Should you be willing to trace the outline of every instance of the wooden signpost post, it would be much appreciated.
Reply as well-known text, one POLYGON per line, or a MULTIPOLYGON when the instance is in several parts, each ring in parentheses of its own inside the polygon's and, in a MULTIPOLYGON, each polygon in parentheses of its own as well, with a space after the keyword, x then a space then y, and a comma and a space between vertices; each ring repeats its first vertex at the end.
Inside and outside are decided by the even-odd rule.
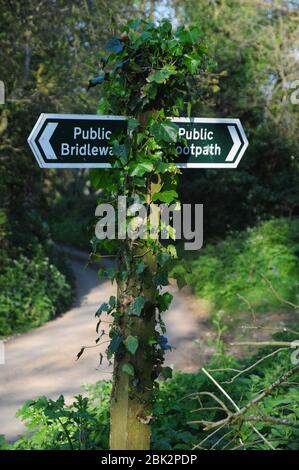
MULTIPOLYGON (((187 102, 195 82, 201 87, 201 77, 208 73, 209 64, 200 28, 179 27, 173 33, 171 23, 165 20, 158 25, 139 20, 129 22, 120 37, 114 37, 108 41, 101 74, 90 82, 90 87, 99 85, 103 88, 98 111, 103 115, 69 115, 41 114, 28 140, 31 148, 41 168, 95 168, 91 172, 91 180, 95 189, 102 189, 103 201, 114 205, 118 196, 125 196, 130 202, 144 204, 149 212, 152 201, 170 204, 177 201, 176 187, 180 168, 236 168, 249 144, 238 119, 180 118, 190 107, 187 102)), ((98 319, 97 332, 100 326, 102 312, 110 315, 112 319, 109 335, 111 340, 107 352, 108 360, 115 359, 111 403, 110 449, 126 450, 149 449, 156 379, 160 376, 170 378, 171 370, 163 365, 165 351, 170 350, 162 314, 169 308, 172 296, 161 288, 168 285, 168 272, 171 259, 176 257, 175 245, 162 245, 157 238, 106 240, 104 249, 109 250, 116 256, 117 269, 101 273, 117 283, 117 297, 112 297, 95 312, 98 319)), ((132 217, 127 214, 127 224, 133 223, 132 217)), ((166 227, 172 239, 170 227, 166 227)))

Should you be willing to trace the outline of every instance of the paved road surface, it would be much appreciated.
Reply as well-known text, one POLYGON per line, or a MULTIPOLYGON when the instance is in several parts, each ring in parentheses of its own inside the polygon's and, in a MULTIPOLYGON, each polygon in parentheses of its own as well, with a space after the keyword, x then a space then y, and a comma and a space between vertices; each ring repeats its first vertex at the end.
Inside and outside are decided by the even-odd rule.
MULTIPOLYGON (((60 317, 40 327, 8 340, 5 345, 6 363, 0 366, 0 434, 4 434, 11 442, 24 430, 24 426, 15 416, 16 411, 26 400, 45 395, 54 399, 63 393, 68 401, 79 392, 81 383, 91 383, 111 377, 111 370, 105 360, 98 371, 98 354, 106 349, 107 343, 98 348, 87 349, 78 362, 75 356, 83 345, 94 345, 96 319, 94 314, 100 304, 115 294, 115 287, 108 282, 99 283, 96 270, 84 267, 83 261, 78 259, 71 262, 77 281, 77 298, 73 308, 60 317)), ((176 348, 167 355, 167 363, 173 365, 175 370, 195 371, 202 362, 203 354, 193 340, 201 338, 206 342, 206 338, 209 334, 209 327, 198 311, 199 306, 192 296, 178 292, 174 285, 170 289, 174 297, 171 308, 166 314, 169 342, 176 348)), ((210 354, 205 347, 204 355, 210 354)))

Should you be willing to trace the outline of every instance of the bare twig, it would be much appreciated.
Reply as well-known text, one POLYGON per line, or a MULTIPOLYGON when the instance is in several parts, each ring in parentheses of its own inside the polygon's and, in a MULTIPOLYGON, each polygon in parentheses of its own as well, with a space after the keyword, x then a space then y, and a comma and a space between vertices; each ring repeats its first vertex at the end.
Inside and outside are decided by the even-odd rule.
POLYGON ((290 306, 295 309, 299 309, 299 305, 294 304, 294 303, 287 300, 281 297, 275 289, 272 284, 270 280, 263 274, 261 274, 261 276, 267 284, 278 300, 282 302, 282 303, 290 306))
POLYGON ((267 359, 273 356, 279 352, 289 349, 287 348, 280 348, 276 350, 265 356, 261 358, 253 364, 248 367, 245 369, 240 371, 228 381, 224 381, 221 383, 225 384, 229 384, 232 383, 239 377, 243 374, 248 372, 254 368, 262 362, 267 359))
POLYGON ((246 325, 242 325, 240 328, 244 330, 250 330, 257 329, 265 331, 276 332, 288 332, 299 336, 299 331, 294 330, 286 327, 268 327, 258 326, 246 325))
MULTIPOLYGON (((202 369, 202 370, 219 389, 233 405, 237 411, 237 413, 240 413, 241 411, 237 404, 234 401, 228 394, 214 378, 203 368, 202 369)), ((248 423, 252 428, 259 436, 270 448, 271 450, 275 450, 271 443, 260 433, 252 423, 248 423)), ((231 419, 231 415, 226 418, 226 419, 228 423, 231 419)))
POLYGON ((261 416, 249 415, 251 416, 246 416, 246 421, 263 422, 270 423, 276 425, 281 425, 291 427, 297 429, 299 429, 299 424, 289 420, 285 419, 281 419, 270 416, 261 416))
POLYGON ((259 342, 249 341, 246 341, 242 342, 234 342, 229 344, 232 346, 258 346, 262 347, 271 346, 278 346, 278 347, 282 346, 288 347, 292 347, 293 343, 294 342, 280 341, 263 341, 259 342))
MULTIPOLYGON (((206 429, 213 429, 216 427, 221 426, 221 427, 237 420, 241 418, 247 420, 247 416, 243 418, 243 415, 247 412, 249 408, 254 406, 264 398, 273 392, 272 391, 278 387, 293 375, 299 372, 299 366, 296 366, 288 371, 280 377, 273 383, 262 392, 253 399, 248 402, 245 406, 240 409, 231 398, 216 381, 215 379, 202 368, 202 369, 209 377, 213 382, 221 391, 225 393, 225 396, 229 398, 231 402, 238 411, 235 413, 231 413, 225 418, 216 422, 205 422, 206 429)), ((251 423, 249 423, 254 430, 261 436, 265 443, 265 439, 254 427, 251 423)), ((269 417, 272 421, 273 424, 273 418, 276 422, 276 418, 269 417)), ((271 444, 266 440, 267 444, 271 446, 271 444)), ((286 420, 283 420, 285 425, 286 425, 286 420)), ((263 421, 263 418, 258 420, 263 421)), ((257 420, 257 418, 254 419, 257 420)))
POLYGON ((219 431, 226 425, 223 425, 221 426, 217 429, 215 430, 205 438, 198 444, 193 447, 192 450, 199 448, 200 448, 200 446, 208 440, 219 431))
POLYGON ((249 308, 253 318, 253 321, 256 322, 256 314, 254 309, 249 301, 243 296, 238 293, 237 292, 237 297, 245 303, 246 303, 246 304, 249 308))

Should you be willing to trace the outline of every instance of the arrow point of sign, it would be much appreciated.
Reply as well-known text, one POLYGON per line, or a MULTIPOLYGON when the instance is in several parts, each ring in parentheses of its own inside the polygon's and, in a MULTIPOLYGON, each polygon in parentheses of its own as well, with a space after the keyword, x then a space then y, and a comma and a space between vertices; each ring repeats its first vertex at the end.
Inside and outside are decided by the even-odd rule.
POLYGON ((49 122, 51 123, 47 123, 47 124, 39 139, 39 142, 42 148, 47 159, 56 160, 57 160, 57 157, 52 146, 50 142, 50 140, 58 124, 57 122, 49 122))
POLYGON ((235 126, 228 126, 228 129, 232 138, 233 142, 233 145, 225 161, 227 162, 231 162, 234 161, 236 155, 240 148, 242 144, 235 126))

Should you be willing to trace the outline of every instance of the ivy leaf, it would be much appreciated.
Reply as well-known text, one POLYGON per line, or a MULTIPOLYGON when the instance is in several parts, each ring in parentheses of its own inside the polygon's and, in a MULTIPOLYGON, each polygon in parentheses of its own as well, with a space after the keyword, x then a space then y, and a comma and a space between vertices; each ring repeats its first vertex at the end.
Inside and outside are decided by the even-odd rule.
POLYGON ((115 156, 119 157, 119 158, 123 164, 125 164, 127 163, 127 159, 129 154, 129 150, 127 146, 123 144, 119 144, 121 145, 117 145, 113 146, 113 152, 115 156))
POLYGON ((165 230, 167 234, 172 240, 176 240, 176 235, 175 228, 170 225, 168 225, 165 230))
POLYGON ((167 246, 167 250, 170 255, 173 259, 177 259, 178 258, 177 251, 175 246, 170 244, 170 245, 167 246))
POLYGON ((160 312, 162 312, 167 311, 172 301, 173 297, 170 293, 167 292, 162 295, 159 295, 158 298, 158 304, 160 312))
POLYGON ((89 80, 88 88, 91 88, 105 81, 106 77, 106 74, 101 74, 93 79, 89 80))
POLYGON ((131 174, 131 176, 135 176, 140 177, 147 173, 151 172, 153 169, 153 165, 152 163, 148 163, 144 162, 142 163, 138 163, 131 174))
POLYGON ((131 376, 134 376, 134 367, 129 363, 124 363, 122 367, 122 371, 126 373, 131 376))
POLYGON ((188 284, 187 283, 187 282, 184 274, 175 272, 173 275, 174 278, 176 279, 178 288, 181 289, 188 284))
POLYGON ((161 349, 166 350, 170 350, 172 349, 168 342, 167 336, 166 338, 164 335, 160 335, 159 338, 159 344, 161 348, 161 349))
POLYGON ((109 305, 107 303, 103 303, 96 312, 95 315, 96 316, 100 316, 103 312, 107 312, 109 309, 109 305))
POLYGON ((129 118, 128 121, 128 130, 131 131, 138 127, 140 123, 139 122, 137 119, 133 118, 129 118))
POLYGON ((157 193, 152 197, 153 201, 157 201, 158 200, 167 204, 170 204, 174 199, 178 197, 178 193, 176 191, 172 190, 168 190, 163 192, 157 193))
POLYGON ((108 303, 103 303, 96 312, 95 316, 99 316, 104 312, 106 312, 108 314, 110 314, 112 310, 116 307, 116 297, 114 296, 110 296, 109 301, 108 303))
POLYGON ((115 308, 116 306, 116 297, 114 296, 110 296, 109 301, 109 305, 111 309, 115 308))
POLYGON ((147 31, 145 31, 140 35, 140 40, 141 38, 142 42, 144 42, 149 39, 153 37, 151 36, 153 36, 151 32, 147 31))
POLYGON ((202 35, 201 31, 198 27, 194 26, 196 27, 191 27, 187 30, 183 27, 177 29, 177 34, 181 43, 184 44, 196 44, 202 35))
POLYGON ((168 279, 168 275, 166 271, 167 270, 162 270, 158 272, 157 273, 153 279, 156 286, 167 286, 169 282, 168 279))
POLYGON ((139 344, 138 339, 137 337, 130 335, 129 335, 124 342, 127 349, 130 353, 134 355, 135 354, 139 344))
POLYGON ((146 268, 146 266, 144 262, 142 261, 141 261, 137 263, 136 268, 136 273, 138 274, 142 274, 146 268))
POLYGON ((113 282, 115 278, 116 272, 115 274, 115 269, 111 267, 107 268, 105 272, 110 281, 113 282))
POLYGON ((163 19, 161 22, 160 28, 163 33, 167 35, 167 34, 171 33, 172 29, 172 23, 167 19, 163 19))
POLYGON ((168 379, 172 378, 172 375, 173 371, 171 367, 162 367, 161 372, 161 374, 164 379, 168 379))
POLYGON ((98 271, 98 276, 100 279, 104 277, 105 275, 105 269, 103 268, 99 268, 98 271))
POLYGON ((137 316, 139 317, 140 316, 146 302, 146 298, 142 296, 138 296, 129 306, 128 311, 128 315, 137 316))
POLYGON ((85 347, 82 347, 80 351, 79 351, 77 355, 77 359, 75 360, 79 360, 79 359, 82 355, 85 349, 85 347))
POLYGON ((128 64, 130 62, 130 58, 127 59, 117 64, 116 65, 114 69, 113 68, 113 72, 115 72, 120 69, 124 67, 124 65, 128 64))
POLYGON ((140 19, 136 19, 138 20, 130 20, 128 23, 128 28, 131 29, 136 30, 141 26, 142 22, 140 19))
POLYGON ((158 70, 153 72, 147 77, 147 81, 150 82, 154 82, 158 84, 165 84, 169 77, 176 74, 177 73, 174 66, 170 65, 166 65, 160 70, 158 70))
POLYGON ((164 122, 160 123, 156 123, 152 124, 151 129, 150 128, 152 134, 156 140, 161 141, 167 142, 171 142, 175 143, 177 140, 178 132, 179 128, 177 124, 170 122, 164 122))
POLYGON ((101 366, 103 361, 104 356, 103 355, 101 352, 100 355, 99 353, 100 359, 99 366, 101 366))
POLYGON ((110 358, 118 349, 122 341, 122 337, 120 335, 116 334, 115 334, 112 338, 110 343, 108 347, 107 353, 107 357, 110 358))
POLYGON ((106 98, 102 97, 99 102, 98 105, 97 110, 97 114, 101 115, 104 114, 109 114, 110 107, 109 103, 106 98))
MULTIPOLYGON (((104 169, 99 169, 101 170, 96 169, 92 169, 89 174, 90 176, 91 183, 93 188, 97 190, 100 189, 105 189, 105 188, 110 186, 111 185, 111 181, 110 174, 104 169)), ((96 239, 97 243, 100 242, 98 241, 100 240, 96 239)))
POLYGON ((107 49, 105 50, 111 53, 118 53, 122 51, 124 47, 124 44, 116 37, 114 37, 110 39, 107 41, 105 49, 107 49))
POLYGON ((166 252, 162 252, 158 254, 157 259, 158 264, 163 268, 170 259, 170 254, 166 252))
POLYGON ((188 69, 188 71, 192 74, 196 74, 198 70, 201 60, 200 56, 194 54, 190 55, 186 54, 184 57, 183 63, 185 64, 188 69))

